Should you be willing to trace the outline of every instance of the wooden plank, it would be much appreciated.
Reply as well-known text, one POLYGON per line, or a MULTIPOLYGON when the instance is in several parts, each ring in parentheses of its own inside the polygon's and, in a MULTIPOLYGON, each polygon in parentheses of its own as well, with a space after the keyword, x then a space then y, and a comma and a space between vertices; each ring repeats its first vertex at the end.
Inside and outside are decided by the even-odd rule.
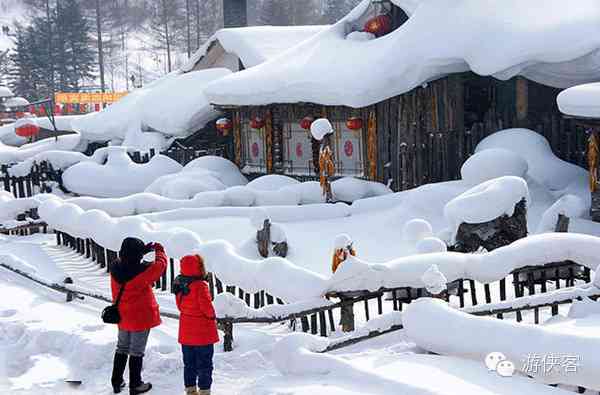
POLYGON ((327 323, 325 315, 325 311, 321 311, 317 314, 319 314, 319 322, 320 332, 320 336, 325 337, 327 337, 327 323))

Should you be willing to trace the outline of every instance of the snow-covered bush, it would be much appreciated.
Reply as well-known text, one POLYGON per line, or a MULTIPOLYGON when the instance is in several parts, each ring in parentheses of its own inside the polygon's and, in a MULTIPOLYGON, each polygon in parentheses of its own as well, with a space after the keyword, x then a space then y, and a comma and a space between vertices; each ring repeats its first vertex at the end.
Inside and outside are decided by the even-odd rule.
POLYGON ((432 237, 433 233, 432 227, 430 223, 423 219, 414 219, 405 223, 402 229, 402 241, 408 245, 414 246, 418 242, 426 238, 432 237))
POLYGON ((447 246, 445 242, 440 239, 436 237, 427 237, 420 240, 416 243, 416 252, 419 254, 437 253, 442 252, 447 252, 447 246))
POLYGON ((584 201, 577 196, 568 194, 558 200, 544 212, 536 233, 553 232, 554 230, 560 214, 564 215, 570 218, 579 218, 586 214, 588 207, 584 201))

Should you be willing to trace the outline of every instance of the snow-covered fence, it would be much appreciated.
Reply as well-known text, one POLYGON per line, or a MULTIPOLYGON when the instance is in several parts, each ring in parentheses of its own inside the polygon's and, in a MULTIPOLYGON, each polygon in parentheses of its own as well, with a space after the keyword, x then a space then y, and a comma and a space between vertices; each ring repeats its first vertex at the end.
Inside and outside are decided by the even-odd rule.
MULTIPOLYGON (((205 156, 219 156, 224 157, 226 153, 226 148, 223 146, 219 146, 203 148, 186 147, 176 141, 173 145, 161 154, 166 156, 174 160, 184 166, 196 159, 205 156)), ((156 149, 152 148, 145 152, 137 151, 129 151, 128 154, 135 163, 141 164, 148 163, 157 153, 156 149)))
POLYGON ((14 175, 9 172, 10 167, 6 165, 2 165, 0 169, 0 182, 4 190, 11 193, 18 198, 32 197, 35 194, 48 191, 48 183, 56 183, 62 186, 62 171, 54 169, 51 163, 45 162, 33 164, 29 173, 25 175, 14 175))

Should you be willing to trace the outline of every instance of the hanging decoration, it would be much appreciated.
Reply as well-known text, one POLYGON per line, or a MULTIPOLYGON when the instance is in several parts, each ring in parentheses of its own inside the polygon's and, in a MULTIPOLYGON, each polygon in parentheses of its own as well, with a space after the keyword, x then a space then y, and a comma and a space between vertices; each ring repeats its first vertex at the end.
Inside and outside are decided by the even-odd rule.
POLYGON ((217 130, 221 136, 227 136, 229 132, 229 131, 232 127, 232 123, 230 119, 228 118, 221 118, 216 121, 216 126, 217 130))
POLYGON ((380 37, 387 34, 391 32, 393 23, 390 15, 386 14, 381 14, 370 19, 365 23, 363 31, 371 33, 377 37, 380 37))
POLYGON ((258 116, 254 117, 253 117, 250 122, 250 127, 253 129, 262 129, 265 125, 265 120, 262 118, 258 116))
POLYGON ((57 114, 61 114, 62 110, 61 105, 59 104, 55 104, 55 106, 54 113, 57 114))
POLYGON ((363 123, 362 119, 358 117, 350 117, 346 122, 346 127, 352 131, 356 131, 362 129, 363 123))
POLYGON ((101 110, 101 105, 100 103, 96 103, 94 104, 95 110, 95 112, 100 112, 101 110))
POLYGON ((20 125, 15 128, 15 132, 17 136, 28 138, 32 137, 38 134, 40 130, 39 126, 32 122, 28 122, 30 123, 25 123, 20 125))
POLYGON ((306 130, 310 130, 310 128, 314 120, 314 118, 310 116, 306 116, 301 120, 299 124, 302 129, 306 130))

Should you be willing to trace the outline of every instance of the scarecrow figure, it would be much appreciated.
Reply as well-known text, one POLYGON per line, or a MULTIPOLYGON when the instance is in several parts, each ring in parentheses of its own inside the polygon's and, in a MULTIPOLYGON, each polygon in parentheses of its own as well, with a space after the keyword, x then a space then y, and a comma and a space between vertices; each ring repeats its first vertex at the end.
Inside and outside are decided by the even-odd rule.
POLYGON ((341 234, 336 237, 334 244, 334 252, 332 262, 332 272, 335 273, 341 264, 350 256, 356 256, 356 252, 353 246, 353 243, 350 237, 346 234, 341 234))
MULTIPOLYGON (((344 262, 351 256, 356 256, 356 252, 353 246, 353 243, 350 237, 346 234, 342 234, 337 236, 334 242, 334 250, 332 266, 332 272, 335 273, 343 262, 344 262)), ((355 330, 354 319, 354 315, 353 306, 354 302, 351 297, 346 297, 342 294, 339 294, 342 305, 341 309, 340 322, 343 332, 351 332, 355 330)))
POLYGON ((598 167, 600 156, 600 145, 596 131, 592 131, 588 139, 588 163, 590 175, 590 186, 591 192, 596 192, 598 185, 598 167))
POLYGON ((333 202, 333 196, 330 181, 329 179, 335 174, 335 166, 333 158, 333 152, 331 146, 331 136, 334 132, 331 124, 326 118, 322 118, 315 121, 311 125, 311 133, 316 140, 320 141, 319 160, 319 172, 320 184, 322 189, 322 193, 328 203, 333 202))

